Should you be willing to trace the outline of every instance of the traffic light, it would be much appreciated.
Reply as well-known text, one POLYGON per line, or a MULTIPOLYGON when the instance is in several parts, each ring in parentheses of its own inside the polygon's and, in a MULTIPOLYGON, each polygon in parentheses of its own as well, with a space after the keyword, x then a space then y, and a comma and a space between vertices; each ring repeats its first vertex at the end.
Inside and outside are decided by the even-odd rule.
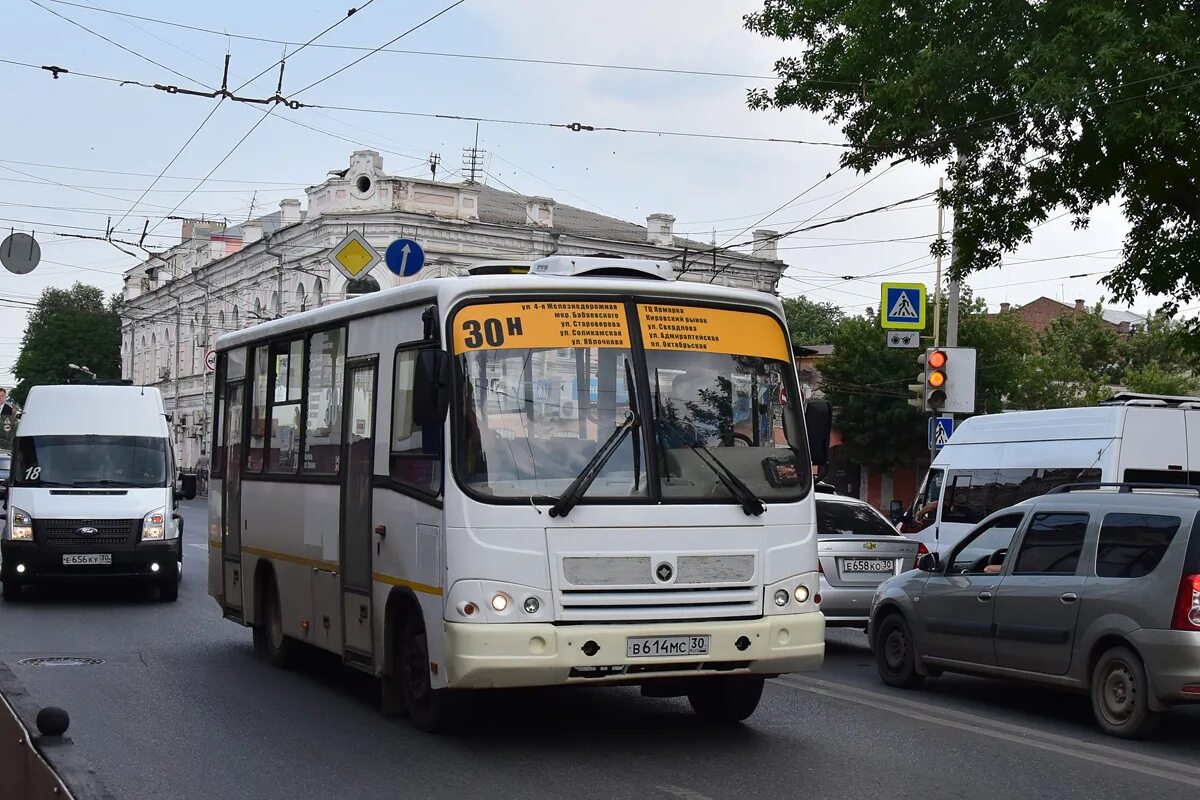
POLYGON ((960 413, 974 413, 976 356, 974 348, 930 348, 918 357, 918 362, 924 370, 917 375, 918 384, 909 384, 909 389, 918 396, 907 401, 911 406, 933 412, 960 413), (955 376, 952 380, 950 370, 952 360, 955 376))

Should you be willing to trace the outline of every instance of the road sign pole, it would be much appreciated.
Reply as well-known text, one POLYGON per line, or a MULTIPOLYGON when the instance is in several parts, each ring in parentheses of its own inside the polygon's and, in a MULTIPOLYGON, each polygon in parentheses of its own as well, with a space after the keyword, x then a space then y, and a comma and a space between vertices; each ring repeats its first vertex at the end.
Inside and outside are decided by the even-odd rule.
MULTIPOLYGON (((933 344, 935 348, 939 346, 940 340, 941 306, 940 308, 942 293, 942 261, 941 246, 935 260, 936 267, 934 301, 933 344)), ((939 201, 938 212, 938 228, 937 235, 940 244, 944 235, 944 207, 939 201)), ((943 188, 943 179, 939 177, 939 194, 943 188)))

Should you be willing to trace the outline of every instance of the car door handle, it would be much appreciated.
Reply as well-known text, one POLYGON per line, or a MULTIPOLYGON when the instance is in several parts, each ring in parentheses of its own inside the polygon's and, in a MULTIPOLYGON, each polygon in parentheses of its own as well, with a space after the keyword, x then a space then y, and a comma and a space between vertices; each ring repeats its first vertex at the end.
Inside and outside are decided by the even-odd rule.
POLYGON ((980 602, 987 602, 991 600, 993 596, 990 591, 984 591, 980 592, 977 598, 980 602))
POLYGON ((1060 600, 1064 603, 1072 603, 1078 600, 1078 596, 1075 592, 1067 592, 1059 596, 1060 600))

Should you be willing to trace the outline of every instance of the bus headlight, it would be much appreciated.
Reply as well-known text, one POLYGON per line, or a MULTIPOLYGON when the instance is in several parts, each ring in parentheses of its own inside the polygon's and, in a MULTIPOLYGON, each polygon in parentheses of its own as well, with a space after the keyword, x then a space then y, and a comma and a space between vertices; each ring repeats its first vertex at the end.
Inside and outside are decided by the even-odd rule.
POLYGON ((802 604, 808 601, 810 595, 810 591, 806 585, 800 585, 796 587, 794 594, 796 602, 802 604))
POLYGON ((165 508, 160 508, 145 515, 143 521, 141 539, 143 541, 156 541, 165 539, 166 533, 166 519, 165 508))
POLYGON ((507 594, 502 592, 494 595, 491 600, 491 605, 494 611, 499 612, 503 612, 507 610, 510 604, 510 600, 507 594))
POLYGON ((776 605, 781 607, 786 605, 789 600, 789 593, 784 589, 780 589, 775 592, 774 599, 776 605))
POLYGON ((9 536, 12 540, 21 541, 32 541, 33 535, 32 519, 30 515, 20 508, 12 507, 10 513, 8 525, 9 536))
POLYGON ((541 604, 539 600, 536 596, 530 596, 525 598, 523 605, 524 611, 528 614, 537 614, 540 609, 541 604))

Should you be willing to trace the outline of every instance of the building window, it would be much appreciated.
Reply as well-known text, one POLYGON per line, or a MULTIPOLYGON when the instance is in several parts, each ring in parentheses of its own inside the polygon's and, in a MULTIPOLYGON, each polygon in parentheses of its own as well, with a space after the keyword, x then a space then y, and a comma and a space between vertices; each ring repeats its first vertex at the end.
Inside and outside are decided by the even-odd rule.
POLYGON ((271 307, 276 316, 282 316, 281 298, 278 292, 272 292, 271 299, 271 307))
POLYGON ((234 330, 240 329, 239 313, 239 309, 236 305, 232 311, 232 326, 234 330))
POLYGON ((254 307, 254 313, 256 320, 263 320, 262 307, 261 299, 256 297, 254 307))
POLYGON ((344 360, 345 356, 345 329, 336 330, 314 333, 309 340, 306 403, 304 421, 304 469, 305 473, 336 475, 340 467, 344 360))
POLYGON ((307 310, 307 297, 302 283, 298 283, 296 290, 296 306, 300 312, 307 310))
POLYGON ((218 327, 221 333, 223 333, 226 331, 225 326, 225 317, 223 309, 219 311, 218 318, 218 327))
POLYGON ((409 349, 396 352, 393 376, 394 383, 389 468, 391 477, 398 482, 426 494, 435 496, 441 492, 442 469, 442 426, 423 427, 413 420, 413 400, 416 395, 430 392, 432 387, 416 385, 416 362, 420 350, 409 349))
POLYGON ((320 279, 316 279, 314 283, 314 307, 318 308, 322 306, 323 298, 323 294, 322 283, 320 279))

